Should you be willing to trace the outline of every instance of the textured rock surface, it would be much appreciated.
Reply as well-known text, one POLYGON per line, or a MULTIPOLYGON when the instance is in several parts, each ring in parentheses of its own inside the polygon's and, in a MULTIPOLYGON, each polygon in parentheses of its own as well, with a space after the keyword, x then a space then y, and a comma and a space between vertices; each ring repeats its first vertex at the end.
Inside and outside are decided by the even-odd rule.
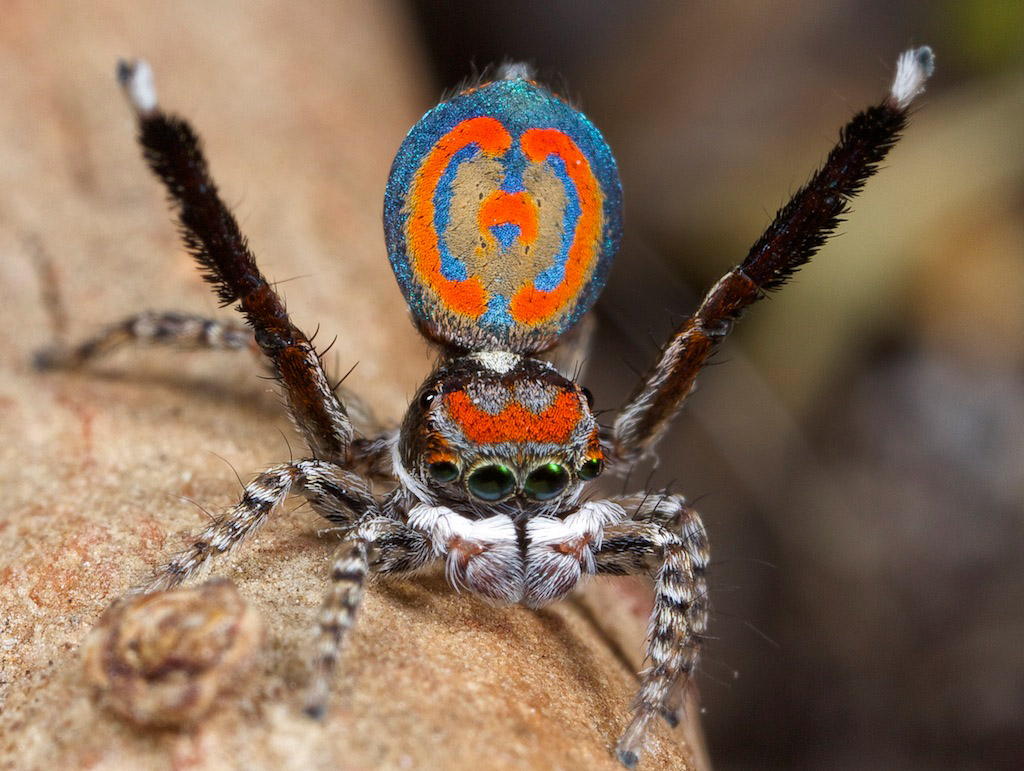
MULTIPOLYGON (((61 331, 44 310, 39 268, 49 260, 65 301, 71 335, 78 337, 115 318, 151 306, 223 315, 178 244, 159 191, 137 155, 130 116, 113 82, 113 62, 121 55, 146 55, 154 64, 164 104, 191 117, 205 138, 215 173, 270 277, 283 281, 297 323, 310 330, 322 323, 321 343, 339 333, 337 369, 360 364, 347 382, 382 415, 395 418, 431 362, 411 327, 387 263, 378 222, 386 169, 405 131, 427 105, 415 74, 414 37, 390 4, 178 3, 159 7, 112 1, 85 5, 22 3, 7 7, 0 35, 0 279, 4 297, 0 337, 0 668, 0 767, 246 767, 250 768, 491 767, 616 768, 608 750, 625 724, 644 624, 608 584, 595 585, 585 599, 538 612, 491 608, 432 579, 374 587, 345 655, 325 726, 303 719, 299 706, 330 547, 315 515, 292 504, 234 559, 218 567, 262 615, 267 639, 247 687, 194 730, 160 732, 134 728, 93 704, 78 656, 79 645, 106 606, 206 521, 201 509, 227 506, 239 494, 234 467, 244 478, 299 446, 253 360, 245 354, 124 353, 85 373, 40 375, 30 370, 29 355, 61 331)), ((690 768, 701 751, 659 725, 642 768, 690 768)))
POLYGON ((193 726, 212 712, 218 699, 244 690, 248 672, 259 657, 263 635, 261 617, 227 578, 217 578, 203 583, 145 595, 130 595, 107 610, 79 648, 87 682, 92 686, 95 699, 116 714, 141 727, 176 728, 193 726))

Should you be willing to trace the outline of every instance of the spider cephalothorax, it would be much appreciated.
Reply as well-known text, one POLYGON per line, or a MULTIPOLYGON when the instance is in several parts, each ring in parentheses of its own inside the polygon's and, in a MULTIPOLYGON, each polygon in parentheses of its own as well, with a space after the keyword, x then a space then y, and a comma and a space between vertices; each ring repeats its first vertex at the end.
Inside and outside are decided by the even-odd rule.
POLYGON ((424 488, 421 499, 465 506, 484 515, 503 502, 520 516, 555 511, 576 500, 583 484, 599 475, 603 464, 598 425, 591 411, 589 393, 544 361, 506 352, 475 353, 449 361, 424 384, 406 416, 399 438, 399 462, 406 473, 413 475, 424 488))
POLYGON ((599 544, 603 525, 625 517, 618 505, 576 504, 585 484, 601 472, 603 459, 598 426, 591 411, 589 393, 545 362, 505 351, 468 354, 448 362, 423 385, 403 423, 394 460, 397 474, 422 503, 411 515, 417 526, 428 530, 447 558, 449 574, 456 583, 490 599, 538 606, 564 595, 593 564, 592 545, 599 544))
POLYGON ((645 671, 616 755, 629 768, 637 763, 650 723, 659 715, 677 721, 707 625, 707 539, 699 517, 682 496, 651 490, 602 500, 583 491, 606 467, 623 467, 650 452, 692 389, 697 374, 746 308, 787 280, 832 234, 865 180, 873 174, 905 125, 909 106, 933 69, 932 51, 922 47, 901 56, 888 98, 852 118, 823 166, 780 212, 743 261, 723 277, 673 335, 609 429, 598 430, 588 391, 536 355, 557 345, 595 302, 621 237, 621 192, 614 159, 597 129, 582 114, 532 80, 523 66, 505 67, 496 80, 466 90, 428 112, 406 137, 393 164, 385 199, 385 230, 391 262, 417 327, 439 349, 439 366, 417 392, 400 430, 359 435, 309 338, 293 324, 281 300, 260 272, 234 217, 220 199, 195 134, 187 123, 160 110, 146 63, 122 64, 118 74, 137 116, 144 155, 175 203, 185 240, 225 304, 237 303, 251 330, 179 313, 144 313, 73 349, 47 352, 36 360, 42 365, 73 367, 128 341, 239 349, 249 340, 268 358, 311 457, 274 466, 250 481, 241 500, 160 569, 139 591, 156 591, 177 585, 257 531, 290 493, 302 495, 342 536, 333 559, 306 711, 322 716, 342 639, 355 620, 367 574, 401 575, 441 561, 451 582, 495 601, 539 606, 563 596, 590 574, 649 573, 655 586, 645 671))

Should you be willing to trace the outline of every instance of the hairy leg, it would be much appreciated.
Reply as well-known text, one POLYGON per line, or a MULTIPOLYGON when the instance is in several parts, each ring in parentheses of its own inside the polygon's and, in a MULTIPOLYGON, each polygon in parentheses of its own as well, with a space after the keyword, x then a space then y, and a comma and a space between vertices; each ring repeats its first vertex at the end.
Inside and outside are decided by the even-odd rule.
POLYGON ((309 716, 319 719, 324 715, 337 662, 345 636, 354 624, 364 595, 366 579, 369 573, 394 575, 418 570, 434 559, 432 547, 425 535, 399 520, 372 515, 367 520, 353 528, 333 553, 330 577, 331 584, 322 606, 318 623, 319 631, 315 649, 312 677, 304 710, 309 716))
POLYGON ((292 323, 282 301, 260 271, 233 214, 222 201, 211 175, 198 138, 188 123, 159 109, 149 65, 142 61, 119 64, 118 77, 135 112, 139 128, 139 141, 150 168, 166 187, 171 204, 176 208, 186 247, 193 253, 207 280, 213 284, 223 305, 236 303, 255 335, 255 342, 271 362, 282 387, 293 420, 315 457, 345 465, 349 463, 353 429, 345 409, 328 381, 320 357, 307 336, 292 323))
MULTIPOLYGON (((56 345, 37 351, 34 358, 34 365, 40 370, 80 368, 123 348, 134 347, 167 347, 182 351, 219 350, 248 350, 259 353, 252 331, 244 325, 175 311, 146 311, 127 318, 74 346, 56 345)), ((391 444, 393 437, 382 428, 368 405, 354 393, 342 388, 339 383, 333 390, 344 398, 355 424, 374 436, 353 438, 351 448, 351 465, 353 470, 376 479, 391 478, 391 444)))
POLYGON ((653 719, 660 714, 672 724, 676 724, 707 626, 708 604, 705 574, 709 560, 707 537, 698 514, 680 495, 646 495, 616 500, 634 519, 605 527, 603 542, 595 555, 597 573, 617 575, 651 573, 655 580, 654 606, 649 627, 646 655, 650 665, 641 675, 640 688, 631 706, 633 716, 616 747, 619 758, 629 769, 635 766, 642 751, 644 738, 653 719))
POLYGON ((744 311, 768 292, 781 287, 831 237, 849 209, 850 202, 877 169, 906 126, 911 101, 921 92, 935 65, 931 50, 924 47, 903 53, 887 100, 858 114, 842 129, 839 141, 822 166, 779 212, 741 264, 728 273, 706 294, 695 314, 681 325, 663 349, 656 364, 639 383, 615 422, 613 447, 616 459, 629 462, 640 458, 654 446, 693 389, 697 375, 744 311))
POLYGON ((243 325, 174 311, 146 311, 127 318, 74 346, 54 346, 40 350, 35 354, 34 363, 38 369, 67 369, 76 368, 103 357, 120 348, 132 346, 166 346, 184 350, 256 350, 252 331, 243 325))
POLYGON ((139 593, 148 593, 173 588, 196 574, 217 556, 229 553, 263 526, 271 514, 292 491, 304 495, 316 511, 330 521, 341 526, 351 525, 361 514, 377 506, 367 484, 359 475, 330 463, 316 460, 301 460, 272 467, 260 474, 245 486, 243 497, 238 503, 199 534, 190 546, 159 568, 147 582, 132 591, 139 593))

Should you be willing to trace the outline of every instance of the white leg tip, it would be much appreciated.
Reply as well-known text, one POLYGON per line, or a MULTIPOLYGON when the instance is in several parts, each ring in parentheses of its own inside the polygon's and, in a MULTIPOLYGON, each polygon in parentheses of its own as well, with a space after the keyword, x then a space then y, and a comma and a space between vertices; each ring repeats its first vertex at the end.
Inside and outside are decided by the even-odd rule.
POLYGON ((933 74, 935 66, 935 57, 931 48, 926 46, 904 52, 899 58, 895 75, 891 89, 891 99, 899 109, 906 109, 914 99, 924 91, 924 86, 929 77, 933 74))
POLYGON ((157 108, 157 98, 152 70, 147 61, 141 59, 133 60, 121 60, 117 64, 117 78, 135 112, 141 116, 151 115, 157 108))

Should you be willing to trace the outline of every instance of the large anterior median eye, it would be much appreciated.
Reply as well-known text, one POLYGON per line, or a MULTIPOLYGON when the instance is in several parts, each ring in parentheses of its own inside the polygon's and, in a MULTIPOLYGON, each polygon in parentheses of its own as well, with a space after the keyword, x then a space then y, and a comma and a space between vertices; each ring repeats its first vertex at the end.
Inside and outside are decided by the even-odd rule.
POLYGON ((562 492, 568 483, 569 479, 568 472, 561 466, 555 463, 548 463, 536 469, 527 477, 524 488, 528 497, 537 500, 547 500, 556 496, 562 492))
POLYGON ((471 473, 467 481, 469 491, 476 497, 486 501, 498 501, 509 495, 515 489, 515 478, 510 468, 500 464, 494 464, 481 467, 471 473))

